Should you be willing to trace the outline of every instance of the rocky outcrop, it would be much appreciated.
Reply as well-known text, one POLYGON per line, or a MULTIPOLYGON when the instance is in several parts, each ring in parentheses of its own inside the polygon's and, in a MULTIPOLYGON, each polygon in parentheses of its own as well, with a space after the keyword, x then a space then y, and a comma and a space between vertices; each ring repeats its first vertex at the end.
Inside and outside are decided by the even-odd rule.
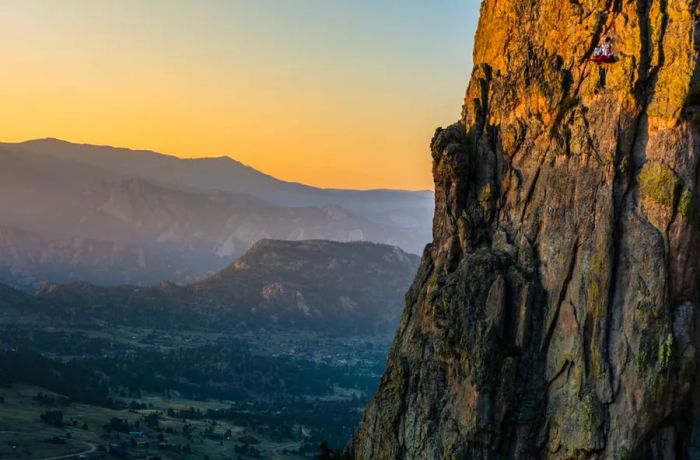
POLYGON ((460 123, 437 131, 431 145, 436 191, 433 243, 426 249, 419 274, 407 296, 407 305, 378 392, 368 408, 354 446, 359 459, 641 458, 660 459, 700 458, 700 426, 697 372, 700 228, 698 200, 700 139, 700 71, 697 64, 700 45, 700 13, 696 0, 576 1, 484 0, 475 44, 474 67, 460 123), (617 62, 601 66, 588 61, 595 47, 606 35, 612 38, 617 62))
POLYGON ((69 322, 125 324, 142 327, 199 327, 212 330, 253 329, 262 328, 308 330, 344 335, 388 335, 395 329, 401 315, 402 297, 417 270, 419 257, 402 251, 399 247, 363 242, 344 243, 318 240, 295 241, 261 240, 227 268, 201 281, 183 286, 165 282, 149 287, 126 285, 104 287, 82 282, 63 285, 46 283, 37 293, 37 299, 52 306, 51 313, 69 322))

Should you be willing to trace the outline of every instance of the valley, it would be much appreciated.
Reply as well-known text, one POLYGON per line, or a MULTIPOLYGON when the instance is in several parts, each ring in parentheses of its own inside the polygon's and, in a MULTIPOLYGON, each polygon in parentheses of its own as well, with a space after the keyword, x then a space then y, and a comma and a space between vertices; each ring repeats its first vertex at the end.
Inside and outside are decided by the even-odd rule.
POLYGON ((393 332, 399 320, 404 296, 418 267, 419 258, 395 247, 366 242, 296 241, 262 240, 226 268, 196 283, 181 285, 164 282, 145 287, 135 285, 101 286, 88 283, 46 284, 33 295, 0 283, 0 459, 108 458, 181 459, 271 458, 292 460, 318 457, 321 442, 340 452, 352 440, 364 407, 379 384, 393 332))
POLYGON ((316 458, 319 444, 324 441, 334 448, 342 448, 352 436, 368 398, 374 391, 383 369, 390 336, 340 337, 310 332, 299 334, 275 329, 254 334, 249 331, 236 331, 224 334, 198 330, 163 330, 133 327, 57 327, 35 324, 20 327, 7 325, 0 328, 0 439, 0 458, 43 459, 87 450, 86 446, 96 446, 88 458, 119 457, 122 451, 131 458, 196 459, 262 458, 283 459, 316 458), (42 414, 61 412, 60 421, 42 421, 42 414))
POLYGON ((42 139, 17 143, 0 143, 0 451, 0 459, 46 460, 95 458, 190 459, 308 459, 332 448, 339 460, 358 427, 362 411, 377 387, 408 289, 416 273, 424 245, 429 240, 433 198, 432 191, 323 189, 275 179, 229 157, 182 159, 157 152, 72 143, 54 139, 42 139))

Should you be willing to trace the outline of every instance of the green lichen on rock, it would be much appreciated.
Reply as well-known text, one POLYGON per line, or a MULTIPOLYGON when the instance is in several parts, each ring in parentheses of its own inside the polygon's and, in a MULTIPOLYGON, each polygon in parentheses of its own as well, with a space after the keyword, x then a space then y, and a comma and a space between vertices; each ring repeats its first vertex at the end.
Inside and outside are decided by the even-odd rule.
POLYGON ((694 204, 693 193, 692 191, 686 188, 682 192, 679 200, 678 211, 685 217, 689 216, 693 212, 694 208, 694 204))
POLYGON ((609 267, 609 257, 603 251, 595 254, 591 258, 589 266, 591 278, 589 294, 590 301, 596 312, 601 308, 603 302, 605 301, 602 283, 606 278, 609 267))
POLYGON ((427 283, 428 287, 432 290, 434 290, 438 288, 439 284, 436 274, 432 274, 429 279, 427 283))
POLYGON ((683 216, 692 227, 696 228, 700 227, 700 215, 695 193, 692 189, 685 187, 681 193, 678 204, 678 211, 681 216, 683 216))
POLYGON ((669 368, 673 351, 674 338, 672 334, 668 333, 665 338, 661 338, 658 349, 658 362, 661 368, 665 369, 669 368))
POLYGON ((676 174, 667 166, 662 163, 654 161, 650 161, 645 163, 639 175, 639 187, 642 197, 664 206, 673 207, 677 189, 679 184, 676 174))

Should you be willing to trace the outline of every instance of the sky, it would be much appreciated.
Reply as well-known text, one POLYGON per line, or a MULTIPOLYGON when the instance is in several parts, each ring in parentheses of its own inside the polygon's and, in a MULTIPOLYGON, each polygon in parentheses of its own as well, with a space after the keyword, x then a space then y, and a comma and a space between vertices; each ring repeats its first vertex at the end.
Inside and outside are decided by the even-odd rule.
POLYGON ((480 1, 474 0, 0 0, 0 101, 0 141, 11 142, 53 137, 75 142, 153 150, 188 158, 227 155, 277 178, 323 187, 432 189, 429 143, 435 128, 457 121, 471 68, 471 53, 480 1))

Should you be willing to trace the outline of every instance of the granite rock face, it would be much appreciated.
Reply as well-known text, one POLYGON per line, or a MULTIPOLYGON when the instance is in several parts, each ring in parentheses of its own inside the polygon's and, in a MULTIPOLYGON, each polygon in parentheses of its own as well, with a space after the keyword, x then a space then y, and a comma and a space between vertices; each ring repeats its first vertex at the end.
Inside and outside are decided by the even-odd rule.
POLYGON ((610 1, 484 0, 475 44, 473 69, 460 122, 436 132, 431 144, 436 192, 433 243, 426 248, 419 273, 407 296, 407 305, 378 392, 367 409, 354 448, 358 459, 619 459, 632 458, 669 459, 700 458, 700 384, 698 380, 700 224, 699 186, 700 124, 700 13, 697 0, 620 0, 610 1), (617 62, 601 65, 588 61, 594 49, 606 37, 612 38, 617 62))

